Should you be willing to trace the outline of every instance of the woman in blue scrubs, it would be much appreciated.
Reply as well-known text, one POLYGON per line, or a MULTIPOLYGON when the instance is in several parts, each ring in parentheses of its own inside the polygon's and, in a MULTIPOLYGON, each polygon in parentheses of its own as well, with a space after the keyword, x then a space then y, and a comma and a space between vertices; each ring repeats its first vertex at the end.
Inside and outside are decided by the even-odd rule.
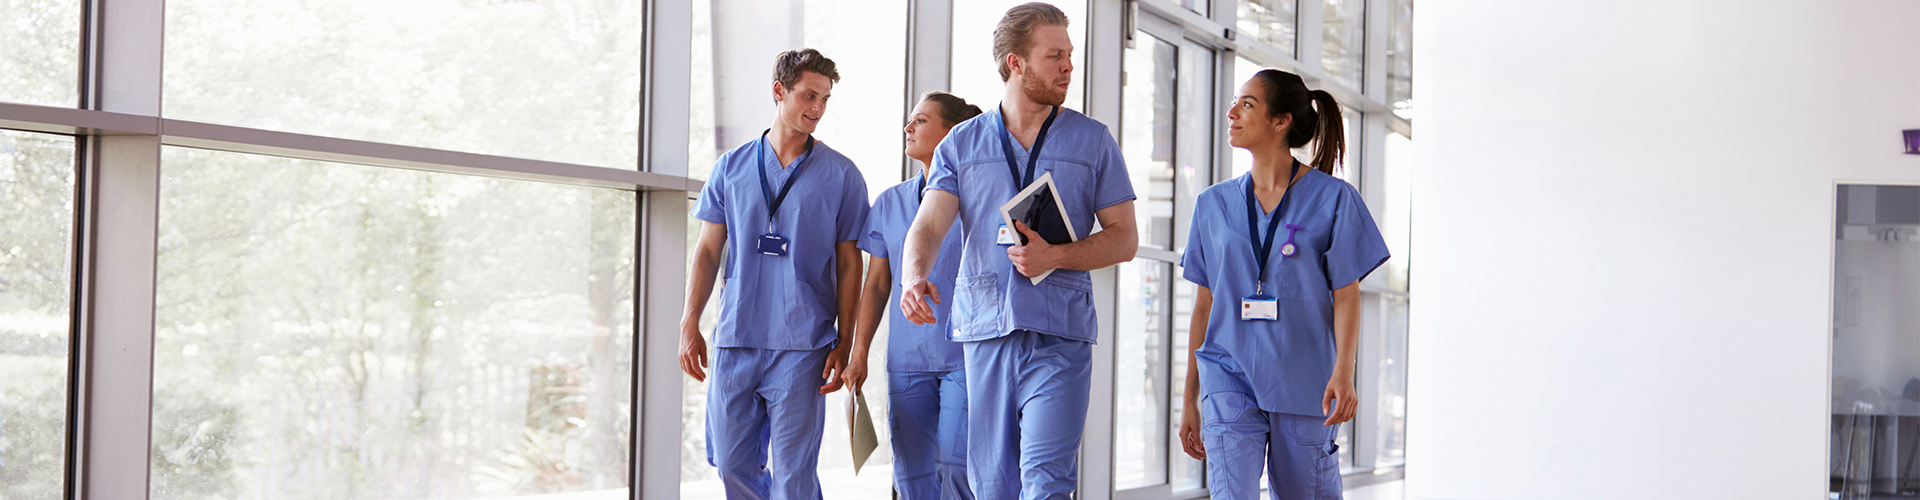
POLYGON ((1354 379, 1360 308, 1358 282, 1390 257, 1370 212, 1353 186, 1331 175, 1345 146, 1340 106, 1326 91, 1307 89, 1299 75, 1264 69, 1243 85, 1228 114, 1230 143, 1253 154, 1252 172, 1207 188, 1196 201, 1187 249, 1183 256, 1184 278, 1198 285, 1191 328, 1190 359, 1180 435, 1185 451, 1196 459, 1206 459, 1212 499, 1257 499, 1262 466, 1271 478, 1271 499, 1340 499, 1342 488, 1335 438, 1340 424, 1353 418, 1356 408, 1354 379), (1314 144, 1311 166, 1295 160, 1291 150, 1314 144))
MULTIPOLYGON (((890 318, 887 366, 896 491, 903 500, 973 499, 966 477, 966 388, 962 347, 947 337, 948 304, 936 305, 934 324, 916 325, 898 313, 890 318)), ((931 92, 916 106, 905 127, 906 155, 921 162, 920 175, 882 191, 869 214, 867 232, 857 245, 872 256, 863 289, 851 358, 843 379, 857 391, 867 376, 868 351, 886 305, 899 303, 902 290, 894 281, 900 262, 908 231, 918 211, 935 150, 954 125, 981 114, 982 110, 949 93, 931 92)), ((943 296, 951 296, 960 258, 962 232, 956 227, 947 234, 930 278, 943 296)))

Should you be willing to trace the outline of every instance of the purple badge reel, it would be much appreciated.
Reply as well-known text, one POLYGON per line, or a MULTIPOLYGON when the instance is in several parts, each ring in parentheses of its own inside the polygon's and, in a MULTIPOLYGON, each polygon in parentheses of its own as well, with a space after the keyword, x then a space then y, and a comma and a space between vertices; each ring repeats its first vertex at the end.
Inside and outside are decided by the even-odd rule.
POLYGON ((1279 251, 1283 257, 1294 257, 1298 252, 1295 242, 1295 236, 1302 227, 1294 224, 1286 224, 1285 226, 1289 232, 1289 237, 1279 251))
POLYGON ((1920 155, 1920 130, 1903 130, 1905 146, 1905 154, 1914 155, 1920 155))

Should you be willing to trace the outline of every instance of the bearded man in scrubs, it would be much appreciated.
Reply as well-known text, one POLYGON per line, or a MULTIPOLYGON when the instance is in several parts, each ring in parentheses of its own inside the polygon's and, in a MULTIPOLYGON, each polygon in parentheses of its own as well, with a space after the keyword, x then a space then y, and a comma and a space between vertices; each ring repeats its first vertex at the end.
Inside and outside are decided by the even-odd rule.
POLYGON ((905 246, 901 311, 917 324, 934 323, 933 305, 952 299, 949 338, 962 343, 968 407, 968 476, 975 496, 985 499, 1066 499, 1075 489, 1078 451, 1088 406, 1091 347, 1098 334, 1089 272, 1131 260, 1137 249, 1132 187, 1118 147, 1106 126, 1080 113, 1062 108, 1073 68, 1067 18, 1056 6, 1035 2, 1011 8, 994 29, 993 50, 1006 91, 998 107, 955 127, 935 150, 932 176, 905 246), (1053 245, 1020 223, 1003 230, 1000 207, 1031 182, 1050 172, 1061 204, 1079 241, 1053 245), (960 266, 952 297, 942 297, 929 275, 956 216, 964 236, 960 266), (1103 229, 1090 235, 1096 216, 1103 229), (1046 275, 1037 285, 1028 278, 1046 275))
POLYGON ((861 263, 855 243, 865 226, 868 207, 864 180, 851 160, 810 136, 822 118, 838 75, 835 63, 811 48, 778 54, 771 87, 776 113, 771 127, 759 137, 718 157, 692 214, 702 222, 682 323, 680 359, 683 370, 697 380, 707 380, 708 346, 697 325, 722 260, 726 263, 720 321, 716 328, 708 399, 707 436, 709 462, 717 467, 728 499, 822 499, 816 467, 823 433, 824 395, 841 387, 839 372, 845 365, 857 301, 861 263))

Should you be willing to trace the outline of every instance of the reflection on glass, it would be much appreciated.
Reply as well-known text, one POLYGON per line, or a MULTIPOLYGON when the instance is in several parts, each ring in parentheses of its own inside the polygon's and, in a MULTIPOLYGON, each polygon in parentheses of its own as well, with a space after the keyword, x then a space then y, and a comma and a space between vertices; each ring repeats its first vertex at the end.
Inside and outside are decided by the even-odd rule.
POLYGON ((1387 4, 1389 20, 1387 26, 1390 30, 1387 35, 1386 69, 1388 102, 1396 115, 1411 120, 1413 116, 1412 87, 1412 34, 1413 0, 1392 0, 1387 4))
POLYGON ((1238 12, 1238 30, 1253 35, 1257 40, 1273 47, 1286 56, 1296 56, 1297 0, 1240 0, 1238 12))
POLYGON ((1321 58, 1324 73, 1331 79, 1352 89, 1360 89, 1363 82, 1365 0, 1324 0, 1323 13, 1322 53, 1321 58))
POLYGON ((74 197, 75 144, 71 137, 0 131, 0 499, 51 500, 63 498, 66 443, 72 229, 74 197))
POLYGON ((1115 433, 1114 438, 1115 470, 1115 488, 1121 490, 1166 483, 1167 472, 1169 403, 1168 322, 1168 291, 1171 264, 1147 259, 1141 259, 1118 266, 1119 305, 1115 309, 1115 433))
MULTIPOLYGON (((985 110, 992 111, 1005 94, 1005 83, 999 78, 998 67, 992 51, 992 34, 998 22, 1010 8, 1030 0, 968 0, 954 3, 952 10, 952 92, 985 110)), ((1087 1, 1049 1, 1069 17, 1069 37, 1075 48, 1071 57, 1074 68, 1064 106, 1084 113, 1084 87, 1087 46, 1085 36, 1088 29, 1087 1)))
POLYGON ((1221 108, 1215 97, 1215 80, 1213 75, 1217 57, 1215 51, 1190 40, 1182 40, 1180 46, 1178 116, 1176 185, 1174 191, 1173 250, 1185 249, 1187 232, 1191 225, 1192 208, 1200 193, 1212 184, 1215 151, 1214 130, 1220 126, 1216 118, 1221 108))
POLYGON ((1396 133, 1390 133, 1385 136, 1384 149, 1385 204, 1377 209, 1382 219, 1381 229, 1391 256, 1383 268, 1386 285, 1389 289, 1401 292, 1409 292, 1410 234, 1410 195, 1413 155, 1413 146, 1410 139, 1396 133))
POLYGON ((0 62, 0 101, 48 106, 73 107, 78 105, 78 64, 82 0, 17 0, 0 5, 0 12, 4 12, 4 22, 0 22, 0 62))
POLYGON ((454 499, 569 493, 623 497, 627 491, 634 328, 635 193, 628 192, 167 147, 162 154, 151 468, 153 498, 454 499))
POLYGON ((773 119, 772 74, 777 53, 801 47, 814 48, 835 62, 841 76, 814 137, 853 160, 867 180, 870 198, 903 178, 903 126, 906 118, 905 75, 906 2, 869 2, 853 0, 795 0, 773 1, 707 0, 693 2, 693 50, 689 166, 691 177, 706 179, 718 155, 759 137, 773 119))
MULTIPOLYGON (((1191 458, 1182 449, 1179 436, 1180 416, 1185 400, 1185 378, 1188 371, 1193 303, 1198 287, 1185 279, 1173 279, 1174 296, 1172 302, 1174 313, 1171 340, 1171 382, 1169 430, 1170 483, 1174 492, 1196 489, 1203 486, 1204 462, 1191 458)), ((1177 277, 1184 272, 1182 267, 1175 266, 1174 272, 1177 277)))
POLYGON ((1122 149, 1134 190, 1140 198, 1136 215, 1140 229, 1142 245, 1169 248, 1172 240, 1174 210, 1175 98, 1177 46, 1143 33, 1137 33, 1134 46, 1125 50, 1126 79, 1123 88, 1122 149))
POLYGON ((308 134, 629 169, 638 168, 639 103, 645 3, 613 0, 560 0, 537 2, 438 0, 402 1, 372 0, 174 0, 166 4, 165 110, 171 117, 308 134))
POLYGON ((1379 364, 1380 381, 1372 407, 1378 425, 1376 467, 1389 467, 1403 465, 1405 461, 1407 402, 1407 342, 1409 327, 1409 301, 1404 297, 1386 296, 1387 310, 1384 337, 1379 364))
POLYGON ((1831 426, 1829 458, 1830 499, 1902 498, 1920 478, 1913 459, 1920 444, 1913 436, 1920 431, 1920 327, 1919 289, 1912 284, 1920 280, 1920 187, 1883 185, 1841 185, 1836 194, 1831 350, 1831 426))

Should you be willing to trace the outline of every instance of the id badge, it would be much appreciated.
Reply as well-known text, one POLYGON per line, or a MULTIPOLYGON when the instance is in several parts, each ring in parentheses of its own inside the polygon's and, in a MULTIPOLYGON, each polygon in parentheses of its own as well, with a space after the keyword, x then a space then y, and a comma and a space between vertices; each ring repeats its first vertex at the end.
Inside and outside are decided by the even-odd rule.
POLYGON ((757 241, 757 250, 761 253, 766 255, 783 257, 788 255, 788 240, 776 234, 768 233, 761 236, 757 241))
POLYGON ((998 228, 996 239, 996 245, 1009 246, 1019 243, 1011 227, 1001 223, 998 228))
POLYGON ((1247 297, 1242 299, 1241 319, 1248 321, 1277 321, 1277 300, 1273 297, 1262 294, 1247 297))

